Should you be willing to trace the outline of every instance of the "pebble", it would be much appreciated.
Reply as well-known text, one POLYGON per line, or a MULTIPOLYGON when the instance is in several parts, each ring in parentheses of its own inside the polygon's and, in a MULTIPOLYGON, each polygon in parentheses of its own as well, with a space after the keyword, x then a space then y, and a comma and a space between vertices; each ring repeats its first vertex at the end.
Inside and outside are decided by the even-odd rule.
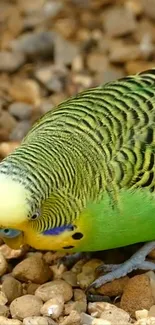
MULTIPOLYGON (((92 325, 111 325, 113 324, 109 321, 101 319, 94 318, 92 322, 92 325)), ((122 324, 125 325, 127 324, 122 324)))
POLYGON ((64 319, 61 323, 60 321, 60 325, 80 325, 81 323, 81 319, 80 315, 77 311, 73 310, 72 310, 69 316, 64 317, 64 319))
POLYGON ((79 53, 79 47, 71 42, 70 42, 63 38, 58 34, 57 33, 55 40, 55 51, 54 49, 55 64, 61 66, 66 66, 71 64, 73 60, 79 53))
MULTIPOLYGON (((24 245, 26 246, 24 246, 20 249, 16 250, 12 249, 8 246, 6 244, 2 244, 4 245, 0 246, 0 251, 7 260, 14 259, 18 258, 24 255, 26 251, 27 249, 28 251, 28 246, 24 245)), ((3 144, 8 144, 9 146, 9 143, 0 143, 3 144)), ((17 142, 16 145, 17 147, 17 142)), ((14 144, 15 146, 15 143, 14 144)), ((19 146, 19 143, 18 144, 19 146)), ((15 150, 15 147, 14 148, 15 150)))
POLYGON ((139 320, 134 323, 134 325, 155 325, 155 317, 146 317, 148 318, 144 318, 139 320))
POLYGON ((8 268, 8 264, 5 258, 1 252, 0 253, 0 276, 4 275, 6 272, 8 268))
POLYGON ((67 70, 63 67, 52 65, 53 66, 49 66, 38 69, 35 73, 36 79, 40 82, 50 91, 56 92, 60 92, 63 90, 66 80, 67 70))
POLYGON ((92 321, 95 319, 93 317, 85 313, 81 313, 81 320, 82 324, 88 325, 92 325, 92 321))
MULTIPOLYGON (((1 142, 0 145, 0 157, 3 158, 4 158, 17 148, 19 146, 19 142, 15 141, 10 141, 12 142, 1 142)), ((16 255, 20 254, 19 253, 18 251, 20 250, 15 251, 17 250, 10 250, 16 252, 17 253, 14 253, 16 255)), ((15 258, 13 256, 13 253, 12 251, 11 253, 11 258, 15 258)), ((0 249, 1 252, 4 249, 2 247, 2 250, 1 250, 1 246, 0 249)), ((7 246, 8 247, 7 245, 3 245, 3 246, 7 246)), ((5 258, 8 258, 8 254, 7 257, 5 258)), ((9 247, 8 251, 10 249, 9 247)))
POLYGON ((21 53, 17 52, 13 52, 1 51, 0 54, 0 72, 6 72, 11 73, 15 72, 18 69, 24 64, 25 60, 25 56, 21 53))
POLYGON ((113 81, 120 78, 124 77, 124 75, 122 69, 118 68, 119 67, 114 67, 109 65, 104 71, 104 72, 102 71, 97 73, 95 79, 95 81, 97 85, 102 84, 104 84, 108 82, 113 81))
POLYGON ((154 20, 155 20, 155 0, 149 0, 145 1, 147 0, 142 0, 142 3, 145 14, 150 18, 154 20))
POLYGON ((27 317, 23 319, 23 325, 58 325, 55 321, 48 317, 36 316, 32 316, 34 317, 27 317))
POLYGON ((149 311, 148 310, 148 315, 145 315, 151 317, 155 317, 155 305, 154 305, 152 306, 151 307, 149 311))
MULTIPOLYGON (((142 310, 136 310, 135 314, 136 320, 142 319, 148 317, 148 310, 144 309, 142 310)), ((153 307, 152 305, 151 309, 153 307)))
POLYGON ((149 278, 146 274, 141 274, 143 275, 137 275, 129 279, 129 280, 126 286, 125 286, 123 294, 121 298, 120 307, 129 313, 133 317, 135 317, 135 314, 136 310, 146 309, 149 310, 154 304, 154 300, 150 283, 150 279, 149 278))
POLYGON ((36 289, 41 285, 34 283, 28 283, 26 288, 27 292, 27 294, 31 294, 31 295, 35 294, 36 289))
POLYGON ((89 69, 90 70, 94 72, 102 72, 100 71, 104 72, 105 68, 106 69, 108 65, 108 60, 107 56, 102 53, 98 53, 94 52, 96 53, 90 53, 87 57, 87 65, 89 69))
POLYGON ((24 295, 24 296, 16 298, 10 305, 10 311, 12 318, 16 318, 20 320, 24 319, 25 317, 32 316, 39 316, 40 314, 40 310, 43 304, 42 300, 40 298, 33 295, 24 295))
POLYGON ((124 63, 129 61, 130 60, 135 60, 139 59, 142 55, 140 48, 138 45, 130 45, 124 44, 123 46, 115 48, 112 47, 109 54, 109 61, 113 63, 124 63))
POLYGON ((21 12, 27 15, 31 14, 35 12, 35 13, 39 13, 37 12, 43 9, 42 8, 44 4, 45 0, 37 0, 37 3, 36 1, 32 2, 31 0, 27 0, 26 3, 24 0, 20 0, 19 3, 19 10, 23 11, 21 12))
POLYGON ((5 305, 0 305, 0 316, 8 317, 10 312, 9 311, 9 307, 5 305))
POLYGON ((23 80, 19 79, 15 79, 9 89, 9 93, 12 98, 14 101, 27 103, 35 106, 39 106, 41 102, 40 95, 40 88, 37 82, 31 79, 25 79, 23 80))
POLYGON ((111 282, 107 283, 103 285, 99 288, 97 289, 97 293, 107 296, 112 297, 121 296, 123 292, 125 287, 127 284, 129 280, 129 278, 130 277, 126 276, 119 279, 116 279, 111 282))
POLYGON ((36 32, 33 32, 21 35, 15 40, 11 41, 11 46, 14 51, 19 51, 30 57, 35 58, 37 57, 35 56, 44 57, 49 57, 53 55, 53 51, 54 43, 55 36, 53 32, 47 31, 40 31, 36 32))
POLYGON ((22 102, 15 102, 11 104, 8 108, 8 112, 13 116, 19 120, 25 120, 30 119, 33 112, 33 106, 29 104, 22 102))
POLYGON ((22 322, 20 320, 16 319, 8 319, 7 317, 1 316, 0 317, 0 324, 5 325, 22 325, 22 322))
MULTIPOLYGON (((154 65, 155 67, 155 62, 148 62, 141 60, 137 60, 139 61, 130 61, 125 64, 125 67, 127 74, 135 74, 140 72, 144 70, 148 70, 152 68, 154 65)), ((151 258, 151 256, 152 251, 149 255, 151 258)))
POLYGON ((66 270, 67 269, 65 265, 64 264, 60 264, 59 266, 59 263, 51 266, 50 267, 50 268, 53 274, 53 278, 54 280, 63 278, 63 274, 66 270))
POLYGON ((69 315, 70 314, 72 310, 76 310, 79 314, 82 312, 86 312, 87 308, 87 305, 86 301, 69 301, 69 302, 65 304, 64 313, 65 315, 69 315))
POLYGON ((8 301, 7 297, 4 292, 0 291, 0 305, 6 305, 8 301))
POLYGON ((15 278, 19 280, 28 282, 29 281, 34 282, 32 283, 42 284, 46 282, 50 279, 52 278, 52 272, 48 266, 42 258, 36 255, 32 256, 31 256, 25 259, 15 266, 12 273, 15 278))
POLYGON ((10 303, 15 299, 18 297, 22 296, 22 294, 23 292, 21 283, 17 280, 10 276, 7 276, 2 283, 2 289, 1 289, 2 291, 6 296, 9 303, 10 303))
POLYGON ((103 13, 103 26, 105 30, 105 31, 109 36, 116 37, 124 36, 135 31, 136 27, 137 26, 135 17, 133 13, 129 8, 125 7, 114 6, 103 13))
POLYGON ((84 291, 78 288, 74 289, 74 300, 77 301, 82 301, 86 302, 87 300, 86 295, 84 291))
POLYGON ((3 141, 7 141, 9 138, 10 133, 13 131, 17 124, 17 123, 14 117, 10 115, 7 111, 2 110, 0 114, 0 140, 3 141))
POLYGON ((97 259, 91 259, 91 260, 84 264, 82 268, 82 272, 78 274, 77 275, 77 282, 79 286, 83 289, 86 289, 88 286, 90 284, 95 280, 96 276, 96 272, 95 272, 97 267, 102 264, 102 261, 97 259))
POLYGON ((67 253, 59 252, 60 251, 56 252, 55 252, 50 251, 46 252, 43 256, 44 259, 47 264, 52 265, 55 261, 60 259, 64 257, 66 254, 67 253))
POLYGON ((63 280, 53 280, 55 281, 48 282, 42 285, 36 290, 35 295, 40 298, 45 302, 52 298, 54 298, 58 295, 63 295, 64 301, 66 302, 70 300, 71 299, 73 295, 73 291, 71 285, 70 285, 63 280))
POLYGON ((52 318, 52 319, 56 319, 62 314, 64 306, 64 299, 62 295, 58 295, 54 298, 50 299, 44 303, 44 305, 42 306, 40 311, 43 316, 48 316, 52 318))
POLYGON ((76 273, 75 273, 71 271, 65 271, 62 275, 62 279, 66 281, 68 283, 73 287, 76 287, 77 285, 77 277, 76 273))
POLYGON ((27 121, 26 120, 18 122, 16 126, 12 131, 9 136, 9 140, 14 142, 18 142, 22 140, 27 134, 30 129, 31 125, 30 121, 27 121))
POLYGON ((71 267, 71 271, 78 274, 78 273, 82 272, 82 268, 85 263, 85 261, 86 260, 82 259, 80 260, 74 264, 72 268, 71 267))
POLYGON ((52 18, 56 16, 61 10, 62 8, 63 10, 63 4, 62 2, 58 0, 55 2, 48 0, 49 1, 46 1, 42 9, 46 17, 48 17, 52 18))
POLYGON ((103 319, 108 321, 111 322, 111 325, 116 325, 114 324, 123 325, 130 321, 130 316, 128 313, 121 309, 109 303, 103 302, 96 302, 92 303, 88 303, 88 311, 92 317, 95 317, 103 319))

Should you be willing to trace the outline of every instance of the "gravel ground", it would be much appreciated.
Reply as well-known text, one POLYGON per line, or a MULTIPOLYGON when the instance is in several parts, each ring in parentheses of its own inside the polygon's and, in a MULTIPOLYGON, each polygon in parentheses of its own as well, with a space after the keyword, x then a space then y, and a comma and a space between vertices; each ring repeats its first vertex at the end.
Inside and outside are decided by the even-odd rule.
MULTIPOLYGON (((155 67, 155 0, 25 0, 0 0, 0 160, 9 154, 20 142, 35 121, 43 114, 66 98, 73 95, 82 90, 112 80, 147 69, 155 67)), ((128 258, 128 250, 115 250, 103 253, 103 260, 95 257, 88 261, 82 259, 70 269, 59 263, 59 259, 64 256, 56 252, 36 252, 27 247, 17 251, 11 250, 1 241, 0 250, 0 325, 85 325, 127 325, 131 324, 140 325, 155 325, 155 276, 153 272, 148 272, 144 274, 136 273, 102 286, 96 293, 107 297, 107 302, 91 302, 86 299, 85 289, 97 276, 95 269, 104 261, 118 263, 128 258)), ((151 253, 150 258, 155 259, 155 252, 151 253)))

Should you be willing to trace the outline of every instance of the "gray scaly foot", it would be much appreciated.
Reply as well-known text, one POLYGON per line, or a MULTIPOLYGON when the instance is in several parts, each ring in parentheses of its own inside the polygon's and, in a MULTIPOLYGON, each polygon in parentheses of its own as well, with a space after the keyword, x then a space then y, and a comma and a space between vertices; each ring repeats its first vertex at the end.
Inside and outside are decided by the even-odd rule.
POLYGON ((102 276, 101 276, 90 285, 87 289, 87 291, 91 289, 92 288, 98 288, 104 284, 113 281, 114 279, 118 279, 137 269, 146 270, 155 270, 155 263, 147 261, 145 261, 146 256, 154 249, 155 249, 155 241, 151 241, 153 242, 148 242, 134 254, 128 260, 121 264, 115 265, 104 265, 99 267, 98 270, 107 271, 112 271, 108 273, 102 276))

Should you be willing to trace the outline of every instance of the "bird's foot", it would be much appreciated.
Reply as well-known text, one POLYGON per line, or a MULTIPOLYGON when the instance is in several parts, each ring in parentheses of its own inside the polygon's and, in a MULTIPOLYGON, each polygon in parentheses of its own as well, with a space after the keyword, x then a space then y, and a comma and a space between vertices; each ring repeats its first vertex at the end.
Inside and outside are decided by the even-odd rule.
POLYGON ((147 270, 155 270, 155 263, 147 261, 145 261, 146 256, 154 249, 155 249, 155 241, 151 241, 153 242, 148 242, 142 247, 126 261, 124 263, 116 265, 117 264, 111 265, 103 265, 98 267, 98 271, 110 272, 106 274, 102 276, 101 276, 96 280, 88 287, 86 291, 88 292, 91 288, 98 288, 104 284, 113 281, 114 279, 118 279, 125 276, 129 273, 136 269, 147 270))
POLYGON ((71 255, 67 255, 62 258, 59 260, 59 264, 64 264, 67 268, 71 268, 75 263, 82 259, 85 259, 86 261, 90 259, 91 257, 91 253, 81 252, 79 253, 75 253, 71 255))

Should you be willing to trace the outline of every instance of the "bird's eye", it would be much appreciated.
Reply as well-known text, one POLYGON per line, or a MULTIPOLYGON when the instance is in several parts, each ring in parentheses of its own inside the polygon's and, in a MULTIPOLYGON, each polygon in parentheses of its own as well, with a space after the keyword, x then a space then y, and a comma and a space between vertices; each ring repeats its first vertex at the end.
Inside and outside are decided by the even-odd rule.
POLYGON ((21 233, 21 231, 19 230, 8 228, 2 228, 4 229, 0 229, 0 237, 10 238, 14 238, 20 235, 21 233))
POLYGON ((31 217, 31 220, 36 220, 40 215, 40 211, 36 211, 31 217))

